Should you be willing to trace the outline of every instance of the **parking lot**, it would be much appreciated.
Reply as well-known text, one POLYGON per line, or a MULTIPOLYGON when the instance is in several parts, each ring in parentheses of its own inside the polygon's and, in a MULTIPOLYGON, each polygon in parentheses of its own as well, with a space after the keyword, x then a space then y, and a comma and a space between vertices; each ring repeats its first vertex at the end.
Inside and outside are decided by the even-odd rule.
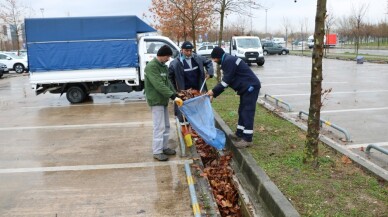
MULTIPOLYGON (((321 113, 321 118, 331 122, 339 126, 347 131, 350 137, 350 141, 346 141, 345 134, 332 128, 324 127, 330 131, 329 137, 343 147, 357 153, 360 157, 366 158, 363 151, 370 143, 388 149, 388 136, 387 132, 388 126, 388 89, 386 83, 388 79, 388 66, 383 64, 375 64, 371 63, 357 64, 353 61, 345 61, 328 59, 324 59, 323 72, 323 90, 331 89, 331 92, 323 100, 323 105, 321 113)), ((264 67, 252 67, 262 82, 262 86, 260 98, 264 100, 264 94, 268 94, 290 104, 292 112, 284 111, 283 113, 293 118, 298 119, 299 110, 308 112, 310 92, 311 58, 294 56, 283 56, 273 55, 266 57, 266 62, 264 67)), ((372 149, 370 160, 386 170, 388 169, 388 160, 387 155, 372 149)))
MULTIPOLYGON (((70 105, 65 96, 50 94, 36 96, 30 86, 27 74, 25 76, 11 73, 0 79, 0 216, 35 216, 39 217, 70 216, 166 216, 189 216, 193 213, 190 203, 190 196, 184 166, 189 160, 178 156, 171 157, 168 162, 159 162, 153 159, 151 146, 152 136, 152 125, 151 114, 142 94, 126 94, 94 95, 85 104, 70 105)), ((174 121, 171 115, 171 139, 168 144, 173 148, 177 146, 177 136, 174 121)))

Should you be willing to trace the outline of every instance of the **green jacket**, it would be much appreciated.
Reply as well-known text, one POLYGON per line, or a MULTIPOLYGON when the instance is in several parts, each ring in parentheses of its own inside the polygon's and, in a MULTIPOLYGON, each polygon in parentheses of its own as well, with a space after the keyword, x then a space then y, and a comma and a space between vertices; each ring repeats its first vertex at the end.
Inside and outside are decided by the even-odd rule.
POLYGON ((145 93, 148 105, 151 106, 167 106, 170 98, 175 96, 175 91, 168 77, 168 67, 164 64, 161 63, 155 58, 148 63, 145 68, 145 93))

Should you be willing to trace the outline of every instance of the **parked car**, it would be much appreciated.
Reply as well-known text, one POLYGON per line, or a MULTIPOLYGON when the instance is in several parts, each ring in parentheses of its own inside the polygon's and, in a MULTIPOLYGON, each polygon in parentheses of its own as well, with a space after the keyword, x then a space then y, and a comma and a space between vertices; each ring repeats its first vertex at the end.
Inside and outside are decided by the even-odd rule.
POLYGON ((277 44, 273 42, 265 42, 262 44, 263 48, 263 53, 264 55, 273 54, 285 55, 289 53, 289 49, 284 47, 279 44, 277 44))
POLYGON ((198 54, 206 57, 210 57, 212 51, 215 46, 216 45, 205 45, 207 46, 202 46, 198 48, 197 53, 198 54))
POLYGON ((1 63, 0 64, 0 78, 4 75, 2 74, 8 73, 8 69, 6 65, 1 63))
POLYGON ((28 69, 28 62, 26 58, 27 57, 21 57, 10 53, 6 53, 2 52, 4 53, 0 53, 0 63, 2 63, 6 65, 9 70, 13 70, 17 73, 22 73, 26 70, 28 69))

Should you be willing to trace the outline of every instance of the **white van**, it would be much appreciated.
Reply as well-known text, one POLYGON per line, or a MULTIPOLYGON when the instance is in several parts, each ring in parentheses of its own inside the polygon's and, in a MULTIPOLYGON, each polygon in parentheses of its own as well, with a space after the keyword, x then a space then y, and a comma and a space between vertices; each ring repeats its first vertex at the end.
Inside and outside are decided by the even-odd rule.
POLYGON ((251 63, 257 63, 258 66, 263 66, 265 61, 263 53, 262 44, 261 46, 260 38, 255 36, 233 36, 231 39, 229 50, 230 54, 234 56, 238 57, 242 59, 249 65, 251 65, 251 63))

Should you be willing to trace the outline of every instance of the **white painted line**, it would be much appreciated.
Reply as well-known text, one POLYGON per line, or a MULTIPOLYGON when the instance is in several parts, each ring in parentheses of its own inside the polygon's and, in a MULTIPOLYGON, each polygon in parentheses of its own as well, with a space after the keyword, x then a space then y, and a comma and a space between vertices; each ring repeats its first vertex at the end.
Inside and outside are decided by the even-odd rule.
POLYGON ((297 78, 311 78, 311 76, 287 76, 289 77, 283 76, 275 76, 271 77, 271 76, 266 77, 260 76, 260 79, 282 79, 297 78))
POLYGON ((354 109, 349 109, 339 110, 335 110, 321 111, 321 113, 335 113, 348 112, 352 112, 369 111, 375 111, 384 110, 388 110, 388 107, 382 107, 378 108, 370 108, 354 109))
POLYGON ((92 128, 96 128, 117 127, 131 127, 148 126, 152 126, 153 122, 151 121, 145 121, 143 122, 134 122, 114 123, 93 124, 68 125, 58 125, 40 126, 20 127, 6 127, 0 128, 0 131, 23 130, 28 130, 49 129, 75 129, 92 128))
POLYGON ((137 103, 143 103, 145 102, 145 98, 140 98, 142 99, 117 99, 122 101, 121 102, 109 103, 87 103, 76 105, 55 105, 37 106, 30 106, 20 107, 23 108, 31 109, 48 108, 57 108, 72 107, 76 107, 95 106, 106 106, 117 105, 121 105, 137 103))
MULTIPOLYGON (((261 85, 262 87, 273 86, 283 86, 298 85, 309 85, 312 83, 308 82, 304 82, 306 83, 287 83, 271 84, 265 84, 261 85)), ((323 84, 346 84, 349 82, 323 82, 323 84)))
POLYGON ((0 174, 18 173, 41 172, 49 172, 72 171, 79 171, 92 170, 111 169, 115 169, 138 168, 151 167, 164 166, 182 164, 189 163, 189 164, 193 163, 193 160, 168 160, 170 161, 162 162, 148 162, 136 163, 116 164, 94 165, 87 165, 69 166, 47 167, 25 168, 2 169, 0 169, 0 174))
MULTIPOLYGON (((373 93, 388 92, 388 90, 374 90, 370 91, 356 91, 340 92, 333 92, 329 93, 329 95, 340 94, 350 94, 367 93, 373 93)), ((310 96, 310 93, 302 93, 300 94, 286 94, 270 95, 276 97, 280 97, 297 96, 310 96)))
POLYGON ((388 146, 388 142, 382 142, 378 143, 373 143, 357 144, 350 144, 346 145, 347 149, 357 149, 362 148, 360 147, 366 148, 368 145, 373 144, 380 147, 383 146, 388 146))

